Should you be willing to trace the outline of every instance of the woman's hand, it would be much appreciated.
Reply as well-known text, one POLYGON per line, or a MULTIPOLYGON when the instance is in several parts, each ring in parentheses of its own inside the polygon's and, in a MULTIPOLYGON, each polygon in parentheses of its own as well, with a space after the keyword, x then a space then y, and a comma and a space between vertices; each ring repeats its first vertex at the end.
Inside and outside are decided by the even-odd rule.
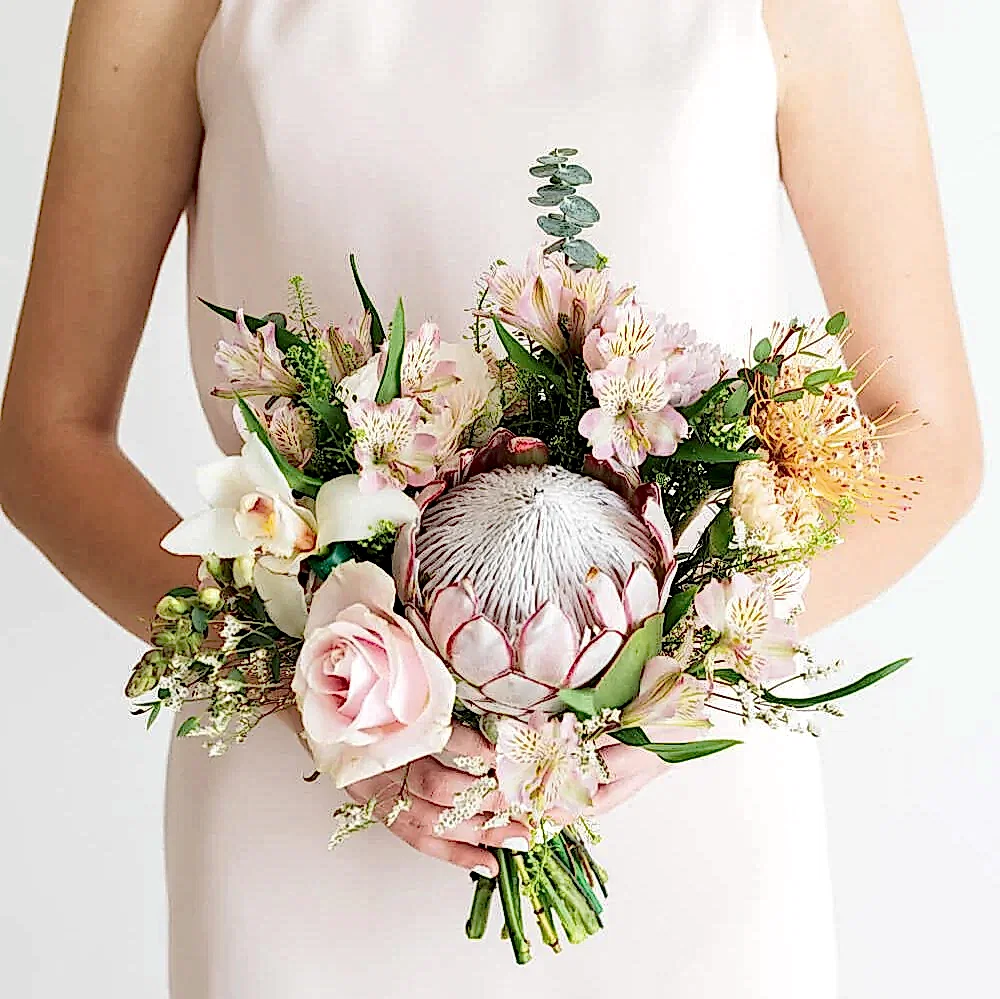
POLYGON ((594 798, 591 814, 599 815, 608 812, 630 798, 650 782, 668 771, 669 766, 653 753, 642 748, 621 744, 616 741, 598 751, 613 780, 600 786, 594 798))
MULTIPOLYGON (((400 793, 405 778, 405 795, 412 803, 410 809, 401 813, 389 828, 392 833, 419 852, 492 878, 498 874, 497 861, 485 846, 525 850, 529 840, 529 829, 516 821, 492 830, 482 830, 482 824, 503 807, 500 797, 495 791, 484 803, 483 811, 441 835, 435 834, 434 827, 444 810, 452 807, 456 794, 469 788, 478 778, 448 766, 435 757, 425 757, 405 767, 348 786, 345 790, 355 801, 364 802, 376 796, 380 802, 379 815, 384 817, 400 793)), ((481 757, 491 768, 495 762, 495 748, 478 732, 463 725, 456 725, 445 752, 454 756, 481 757)))

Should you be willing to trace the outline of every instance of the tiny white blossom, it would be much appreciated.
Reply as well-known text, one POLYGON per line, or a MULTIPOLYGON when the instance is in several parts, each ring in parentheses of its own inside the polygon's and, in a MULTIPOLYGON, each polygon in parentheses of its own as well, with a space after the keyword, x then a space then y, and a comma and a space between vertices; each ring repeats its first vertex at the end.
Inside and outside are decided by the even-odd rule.
POLYGON ((466 789, 457 793, 454 797, 452 807, 441 812, 440 816, 433 828, 435 835, 442 836, 448 831, 467 821, 480 812, 487 797, 498 788, 496 777, 484 776, 477 780, 466 789))

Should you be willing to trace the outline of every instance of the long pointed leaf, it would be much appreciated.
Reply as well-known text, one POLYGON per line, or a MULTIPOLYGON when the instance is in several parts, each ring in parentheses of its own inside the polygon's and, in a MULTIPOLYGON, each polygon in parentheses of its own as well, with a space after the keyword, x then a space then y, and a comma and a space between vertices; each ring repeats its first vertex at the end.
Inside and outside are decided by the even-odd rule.
POLYGON ((266 447, 291 488, 310 497, 315 497, 323 481, 308 476, 300 470, 291 465, 275 446, 261 423, 252 409, 238 393, 235 398, 248 428, 266 447))
POLYGON ((809 708, 856 693, 881 680, 900 669, 911 661, 909 657, 895 661, 872 672, 847 685, 825 693, 800 698, 784 697, 764 690, 764 697, 768 702, 792 708, 809 708))
POLYGON ((741 740, 707 740, 679 743, 647 743, 643 748, 658 755, 665 763, 679 763, 711 755, 740 744, 741 740))
MULTIPOLYGON (((287 351, 291 346, 305 346, 305 342, 300 338, 282 326, 276 326, 275 339, 278 348, 283 352, 287 351)), ((218 315, 235 324, 237 320, 236 311, 228 308, 217 305, 199 297, 199 301, 218 315)), ((251 316, 244 313, 244 321, 249 329, 254 332, 266 325, 271 319, 251 316)))
POLYGON ((684 461, 697 461, 711 464, 716 463, 733 463, 758 459, 759 455, 750 452, 730 450, 714 445, 688 440, 680 443, 677 449, 672 456, 675 460, 684 461))
POLYGON ((561 376, 542 361, 535 357, 514 337, 506 330, 499 320, 493 317, 493 321, 499 338, 513 364, 530 374, 546 379, 556 387, 560 392, 565 393, 565 381, 561 376))
POLYGON ((392 323, 389 343, 385 366, 376 396, 376 402, 380 405, 384 405, 401 396, 402 392, 401 377, 403 356, 405 345, 405 318, 402 298, 398 298, 392 323))
POLYGON ((312 411, 321 418, 330 430, 338 437, 343 438, 349 434, 350 429, 346 414, 340 405, 328 403, 314 397, 306 396, 303 400, 312 411))
POLYGON ((668 634, 688 612, 700 587, 696 585, 692 585, 671 596, 664 610, 663 634, 668 634))
POLYGON ((608 670, 595 688, 595 703, 598 711, 604 708, 620 708, 632 701, 637 695, 643 670, 648 660, 660 653, 663 630, 663 613, 648 618, 641 627, 634 632, 618 654, 608 670))
POLYGON ((349 259, 352 272, 364 309, 371 315, 371 337, 373 349, 378 350, 385 338, 384 328, 376 308, 361 281, 357 265, 355 255, 351 254, 349 259))

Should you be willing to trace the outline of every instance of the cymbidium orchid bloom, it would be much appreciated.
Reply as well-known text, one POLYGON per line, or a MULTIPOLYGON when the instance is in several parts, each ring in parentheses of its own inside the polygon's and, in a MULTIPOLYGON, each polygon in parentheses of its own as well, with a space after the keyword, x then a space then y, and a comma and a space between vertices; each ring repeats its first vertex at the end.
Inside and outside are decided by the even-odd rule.
POLYGON ((243 309, 236 311, 237 342, 219 341, 214 359, 226 379, 213 390, 213 395, 232 399, 237 393, 248 396, 296 396, 302 389, 301 383, 284 366, 281 351, 277 348, 275 324, 269 322, 254 332, 246 325, 243 309))
POLYGON ((708 683, 685 672, 681 664, 669 656, 656 656, 648 661, 643 669, 638 696, 623 709, 621 724, 622 728, 639 727, 654 742, 681 742, 690 740, 692 732, 707 730, 711 725, 706 715, 706 705, 710 689, 708 683))
POLYGON ((588 685, 610 664, 628 637, 665 603, 676 568, 671 538, 656 485, 634 486, 608 466, 595 467, 582 476, 545 464, 547 453, 541 442, 500 430, 483 449, 463 451, 417 498, 421 518, 401 528, 393 560, 397 584, 411 622, 459 678, 458 697, 473 711, 527 717, 535 710, 556 710, 559 688, 588 685))
POLYGON ((585 338, 591 329, 600 324, 605 313, 625 301, 633 288, 614 289, 606 272, 588 268, 575 273, 557 254, 546 254, 541 244, 531 251, 524 269, 503 265, 485 277, 498 318, 556 356, 570 352, 579 353, 585 338))
POLYGON ((614 459, 627 467, 635 468, 642 464, 649 454, 664 456, 671 455, 688 432, 688 423, 670 403, 665 362, 651 364, 626 357, 615 357, 603 368, 590 374, 591 385, 599 405, 581 416, 579 431, 590 443, 595 458, 602 460, 614 459))
POLYGON ((700 589, 693 602, 698 623, 715 631, 718 637, 709 652, 709 661, 716 669, 723 668, 733 669, 753 684, 786 677, 794 672, 799 643, 795 629, 777 614, 774 595, 766 579, 739 573, 724 581, 712 580, 700 589))
POLYGON ((514 816, 524 817, 533 829, 539 828, 543 820, 555 812, 561 817, 581 815, 591 805, 599 783, 598 775, 583 754, 575 716, 571 713, 555 719, 537 711, 526 721, 503 717, 497 724, 496 770, 499 789, 514 816))
POLYGON ((359 476, 345 476, 329 481, 321 488, 314 505, 306 500, 297 500, 271 454, 255 435, 244 444, 240 455, 228 457, 198 469, 198 488, 210 509, 186 519, 164 537, 162 547, 171 553, 235 559, 234 574, 240 582, 253 582, 275 624, 288 634, 301 635, 306 615, 305 593, 297 578, 303 560, 331 543, 365 539, 385 521, 399 525, 416 518, 417 506, 406 495, 397 492, 362 499, 359 476))

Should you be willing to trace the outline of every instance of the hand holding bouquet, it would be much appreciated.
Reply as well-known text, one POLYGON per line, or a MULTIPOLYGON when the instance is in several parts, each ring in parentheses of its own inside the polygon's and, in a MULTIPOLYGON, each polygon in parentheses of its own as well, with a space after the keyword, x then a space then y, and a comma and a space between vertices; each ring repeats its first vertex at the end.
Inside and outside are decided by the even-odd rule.
POLYGON ((162 542, 169 551, 203 556, 200 583, 165 595, 152 626, 153 648, 135 668, 126 690, 150 725, 163 708, 195 707, 177 734, 201 739, 213 756, 244 740, 263 717, 296 704, 316 769, 361 798, 336 810, 331 845, 370 825, 432 819, 436 834, 493 847, 498 876, 476 874, 467 934, 482 937, 495 893, 517 961, 530 959, 524 900, 547 946, 579 942, 600 929, 608 878, 589 850, 596 837, 590 820, 613 776, 607 762, 627 750, 672 765, 730 749, 736 740, 711 738, 712 718, 722 713, 813 732, 812 716, 901 667, 903 659, 826 694, 786 696, 782 685, 821 674, 794 630, 813 556, 839 542, 843 522, 860 514, 897 516, 911 500, 908 486, 883 475, 881 436, 906 416, 866 417, 841 352, 849 331, 842 313, 822 324, 778 326, 739 361, 643 304, 633 287, 612 282, 603 256, 581 235, 600 215, 577 190, 592 179, 568 149, 555 149, 530 168, 544 182, 531 202, 552 209, 537 222, 552 241, 532 251, 524 269, 496 262, 483 278, 468 337, 450 343, 431 322, 408 330, 401 299, 387 331, 351 260, 363 310, 361 321, 342 327, 320 325, 301 278, 291 280, 292 313, 257 317, 211 305, 236 326, 237 340, 219 343, 220 395, 232 399, 244 449, 199 472, 206 511, 179 524, 162 542), (410 779, 414 762, 434 757, 469 776, 459 792, 437 809, 410 779), (499 845, 524 837, 526 851, 499 845))

